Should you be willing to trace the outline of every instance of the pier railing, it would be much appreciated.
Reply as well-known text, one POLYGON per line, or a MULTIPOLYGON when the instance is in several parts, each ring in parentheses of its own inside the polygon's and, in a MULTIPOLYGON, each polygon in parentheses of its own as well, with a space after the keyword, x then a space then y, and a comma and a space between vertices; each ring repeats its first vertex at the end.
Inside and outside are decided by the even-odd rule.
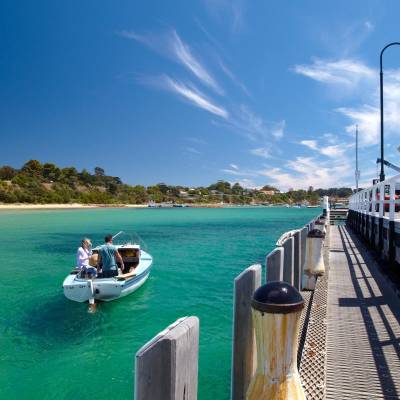
MULTIPOLYGON (((319 265, 321 257, 314 257, 321 254, 323 237, 329 222, 326 218, 328 209, 323 215, 315 218, 302 228, 287 232, 280 237, 274 250, 267 255, 265 261, 265 280, 262 276, 262 266, 258 264, 251 265, 238 275, 234 282, 231 387, 230 391, 232 400, 257 400, 262 398, 286 400, 305 400, 305 391, 301 385, 298 364, 302 349, 299 350, 300 334, 305 318, 305 302, 300 293, 305 284, 309 285, 310 277, 319 265)), ((147 343, 136 353, 135 392, 135 400, 197 400, 199 321, 197 317, 185 317, 179 319, 147 343)))
POLYGON ((350 197, 349 204, 348 224, 355 232, 359 234, 385 259, 393 263, 400 262, 400 179, 400 175, 395 176, 356 193, 350 197))

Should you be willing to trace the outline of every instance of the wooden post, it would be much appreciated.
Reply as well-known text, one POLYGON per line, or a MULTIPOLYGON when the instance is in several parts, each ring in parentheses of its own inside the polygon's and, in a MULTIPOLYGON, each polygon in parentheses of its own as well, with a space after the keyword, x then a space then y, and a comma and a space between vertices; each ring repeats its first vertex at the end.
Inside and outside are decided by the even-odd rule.
POLYGON ((261 265, 257 264, 249 267, 236 277, 234 284, 234 311, 233 334, 232 356, 231 395, 231 400, 244 400, 247 389, 255 369, 256 358, 255 337, 251 311, 251 302, 254 292, 261 284, 261 265))
POLYGON ((293 237, 289 237, 283 242, 284 256, 283 279, 283 281, 288 283, 293 286, 294 252, 294 239, 293 237))
POLYGON ((301 231, 299 230, 294 233, 293 237, 294 241, 293 264, 293 285, 299 292, 301 289, 302 272, 301 269, 301 231))
POLYGON ((300 231, 301 239, 301 270, 300 287, 302 290, 302 280, 303 280, 305 264, 306 260, 307 236, 309 231, 307 226, 306 226, 300 231))
POLYGON ((276 247, 273 251, 268 254, 266 258, 266 282, 277 281, 283 281, 283 272, 284 252, 283 247, 276 247))
POLYGON ((196 317, 185 317, 178 320, 156 336, 136 353, 135 382, 135 400, 197 400, 199 324, 199 319, 196 317))

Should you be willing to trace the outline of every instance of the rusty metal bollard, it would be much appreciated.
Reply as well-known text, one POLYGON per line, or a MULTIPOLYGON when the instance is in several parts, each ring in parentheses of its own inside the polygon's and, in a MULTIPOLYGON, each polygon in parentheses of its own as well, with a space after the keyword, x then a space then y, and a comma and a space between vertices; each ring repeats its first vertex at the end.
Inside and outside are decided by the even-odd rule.
POLYGON ((286 282, 274 281, 264 285, 255 291, 252 301, 252 312, 256 335, 257 355, 257 368, 247 391, 246 400, 302 400, 306 399, 301 383, 297 366, 298 336, 300 328, 300 319, 301 311, 304 306, 304 300, 298 291, 286 282))
POLYGON ((325 273, 325 266, 323 256, 322 247, 322 243, 325 237, 325 233, 318 229, 314 229, 309 232, 307 236, 306 251, 306 262, 304 270, 304 278, 303 287, 304 289, 313 290, 315 289, 316 277, 325 273))
POLYGON ((320 217, 315 223, 315 228, 321 230, 325 235, 327 231, 326 226, 326 219, 324 217, 320 217))

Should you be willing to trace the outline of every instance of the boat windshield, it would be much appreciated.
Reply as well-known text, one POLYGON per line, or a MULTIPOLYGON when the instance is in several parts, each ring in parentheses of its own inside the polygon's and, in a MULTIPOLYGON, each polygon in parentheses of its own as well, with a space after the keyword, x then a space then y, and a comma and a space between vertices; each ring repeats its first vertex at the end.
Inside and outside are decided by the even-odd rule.
POLYGON ((113 236, 113 244, 118 246, 127 245, 140 245, 141 249, 146 250, 147 246, 141 237, 136 233, 128 233, 124 231, 120 231, 113 236))

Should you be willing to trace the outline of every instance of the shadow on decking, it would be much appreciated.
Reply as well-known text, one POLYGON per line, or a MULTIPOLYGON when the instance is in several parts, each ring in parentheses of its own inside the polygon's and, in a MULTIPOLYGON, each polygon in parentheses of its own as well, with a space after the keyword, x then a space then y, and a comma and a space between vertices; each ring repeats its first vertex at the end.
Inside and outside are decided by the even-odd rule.
POLYGON ((370 267, 364 258, 369 259, 366 254, 360 254, 363 252, 362 247, 357 248, 358 239, 343 226, 338 228, 343 245, 344 252, 349 265, 349 269, 356 297, 354 298, 339 298, 339 307, 358 307, 361 312, 362 318, 368 337, 369 344, 373 355, 375 366, 381 387, 382 393, 389 398, 399 398, 398 388, 399 382, 395 383, 391 368, 398 368, 398 366, 388 364, 388 360, 385 356, 388 346, 392 346, 393 350, 397 355, 397 359, 400 359, 400 338, 396 336, 393 327, 394 324, 399 332, 400 316, 400 312, 398 300, 390 295, 385 298, 382 294, 388 291, 387 284, 373 266, 370 267), (379 315, 379 327, 376 320, 377 316, 373 319, 372 309, 376 310, 376 314, 379 315), (380 335, 389 338, 388 340, 379 340, 380 335), (376 285, 374 288, 371 283, 371 278, 375 280, 376 285), (394 317, 389 320, 390 313, 394 317))

